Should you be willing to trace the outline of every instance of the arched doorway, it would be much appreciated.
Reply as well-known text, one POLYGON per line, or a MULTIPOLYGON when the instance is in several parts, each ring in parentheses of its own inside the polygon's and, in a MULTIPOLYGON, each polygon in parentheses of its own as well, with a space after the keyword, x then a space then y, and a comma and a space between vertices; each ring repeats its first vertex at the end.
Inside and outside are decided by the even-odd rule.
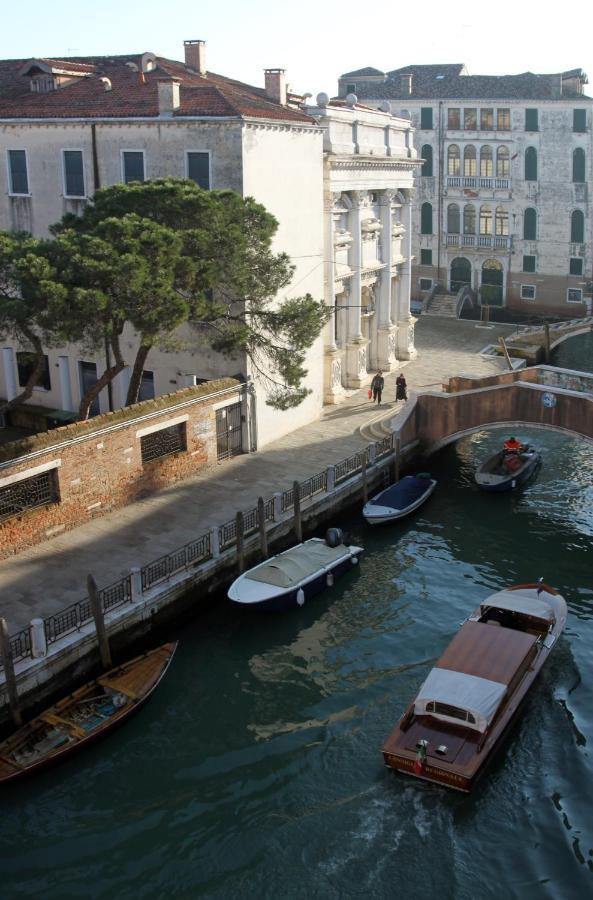
POLYGON ((450 289, 452 293, 457 293, 462 286, 466 285, 471 285, 471 262, 467 259, 462 257, 458 257, 452 260, 450 268, 450 289))
POLYGON ((480 302, 482 305, 495 306, 503 306, 503 267, 500 261, 493 259, 488 259, 483 263, 481 279, 480 302))

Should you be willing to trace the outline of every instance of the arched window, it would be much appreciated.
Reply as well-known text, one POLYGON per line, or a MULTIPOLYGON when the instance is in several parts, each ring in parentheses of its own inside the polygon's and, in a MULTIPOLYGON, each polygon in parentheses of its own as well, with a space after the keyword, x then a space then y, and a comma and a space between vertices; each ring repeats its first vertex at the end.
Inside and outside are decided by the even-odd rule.
POLYGON ((464 150, 464 177, 475 177, 477 174, 477 163, 476 150, 473 145, 467 145, 464 150))
POLYGON ((497 177, 504 178, 509 177, 510 171, 510 166, 509 151, 507 147, 503 146, 497 149, 496 173, 497 177))
POLYGON ((493 177, 493 159, 492 148, 486 145, 481 148, 480 155, 480 177, 493 177))
POLYGON ((476 214, 475 207, 471 204, 465 204, 463 212, 463 233, 467 235, 471 234, 475 234, 476 226, 476 214))
POLYGON ((584 213, 580 210, 574 210, 571 216, 571 242, 576 243, 584 243, 584 213))
POLYGON ((572 181, 575 183, 585 183, 585 151, 581 148, 576 148, 573 153, 572 174, 572 181))
POLYGON ((433 234, 432 213, 432 205, 426 201, 421 207, 421 234, 433 234))
POLYGON ((455 203, 450 203, 447 208, 447 231, 451 234, 460 234, 460 207, 455 203))
POLYGON ((458 176, 460 173, 460 153, 458 145, 450 145, 447 152, 447 172, 449 176, 458 176))
POLYGON ((421 155, 423 162, 421 173, 422 177, 433 176, 433 149, 431 145, 425 144, 422 148, 421 155))
POLYGON ((508 211, 505 207, 497 206, 495 213, 495 234, 498 236, 507 236, 509 232, 508 227, 508 211))
POLYGON ((537 150, 533 147, 528 147, 525 152, 524 165, 524 176, 526 181, 537 181, 538 171, 537 150))
POLYGON ((535 208, 527 208, 524 213, 523 232, 523 240, 536 240, 537 224, 537 213, 535 208))
POLYGON ((492 235, 492 211, 490 205, 482 205, 480 209, 479 223, 480 235, 492 235))

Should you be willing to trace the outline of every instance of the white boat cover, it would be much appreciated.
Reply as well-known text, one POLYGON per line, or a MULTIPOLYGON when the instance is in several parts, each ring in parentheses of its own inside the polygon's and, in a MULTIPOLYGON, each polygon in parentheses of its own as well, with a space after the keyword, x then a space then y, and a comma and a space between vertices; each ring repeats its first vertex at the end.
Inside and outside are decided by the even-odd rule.
MULTIPOLYGON (((416 715, 427 715, 427 704, 431 702, 446 704, 464 710, 473 715, 475 723, 468 721, 463 723, 468 727, 484 732, 494 716, 506 692, 506 685, 495 681, 447 669, 435 667, 431 671, 420 689, 415 701, 414 711, 416 715)), ((452 717, 445 717, 446 721, 461 724, 463 720, 452 717)))
POLYGON ((552 623, 556 621, 553 596, 543 591, 538 595, 536 589, 530 588, 511 591, 501 591, 487 598, 481 605, 481 610, 484 611, 486 607, 493 607, 513 611, 552 623))
POLYGON ((249 579, 284 588, 289 588, 299 584, 320 570, 333 567, 339 560, 350 555, 351 548, 342 544, 332 548, 320 539, 312 539, 296 546, 248 572, 245 577, 249 579))

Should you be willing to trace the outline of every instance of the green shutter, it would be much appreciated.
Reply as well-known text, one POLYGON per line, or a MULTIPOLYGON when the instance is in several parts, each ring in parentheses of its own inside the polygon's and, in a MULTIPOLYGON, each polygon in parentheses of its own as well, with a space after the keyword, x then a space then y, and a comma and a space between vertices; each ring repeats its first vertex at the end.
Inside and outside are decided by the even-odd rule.
POLYGON ((420 127, 424 130, 429 130, 433 129, 433 109, 430 107, 421 107, 421 122, 420 127))
POLYGON ((433 234, 432 215, 432 205, 427 202, 422 204, 421 211, 421 234, 433 234))
POLYGON ((524 215, 524 227, 523 240, 536 240, 536 236, 537 214, 535 208, 526 208, 524 215))
POLYGON ((582 210, 576 210, 572 212, 571 221, 571 242, 576 243, 584 243, 584 216, 582 210))
POLYGON ((582 133, 586 132, 586 109, 573 109, 573 132, 582 133))
POLYGON ((528 108, 525 111, 525 130, 531 132, 538 131, 538 109, 528 108))
POLYGON ((583 262, 582 258, 578 258, 572 257, 570 260, 569 274, 579 276, 583 274, 583 262))
POLYGON ((582 148, 578 148, 573 151, 573 156, 572 179, 573 183, 585 183, 585 153, 582 148))
POLYGON ((537 150, 533 147, 528 147, 525 152, 525 181, 537 181, 537 150))
POLYGON ((532 273, 536 271, 536 257, 533 255, 523 255, 523 272, 527 272, 532 273))

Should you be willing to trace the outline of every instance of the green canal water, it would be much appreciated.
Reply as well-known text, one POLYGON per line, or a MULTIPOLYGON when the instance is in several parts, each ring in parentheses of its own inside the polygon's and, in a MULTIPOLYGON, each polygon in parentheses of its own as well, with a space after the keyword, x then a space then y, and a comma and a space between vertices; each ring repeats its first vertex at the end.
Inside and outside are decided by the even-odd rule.
MULTIPOLYGON (((559 432, 517 428, 517 435, 543 450, 543 466, 521 494, 494 496, 480 494, 472 482, 475 467, 508 433, 495 429, 478 433, 434 455, 428 467, 439 480, 437 491, 418 515, 398 526, 370 530, 357 513, 342 523, 367 550, 359 566, 305 607, 284 615, 247 615, 225 601, 178 633, 180 647, 167 677, 145 709, 117 733, 75 759, 1 793, 0 898, 18 898, 123 900, 139 898, 432 898, 462 900, 477 898, 581 898, 593 896, 593 573, 590 550, 593 533, 593 446, 559 432), (470 797, 394 774, 382 766, 381 743, 464 618, 482 598, 508 584, 534 580, 541 576, 561 590, 569 604, 568 626, 505 747, 470 797)), ((557 364, 585 368, 574 356, 575 338, 557 354, 557 364)), ((585 338, 585 358, 593 359, 593 344, 585 338)))

